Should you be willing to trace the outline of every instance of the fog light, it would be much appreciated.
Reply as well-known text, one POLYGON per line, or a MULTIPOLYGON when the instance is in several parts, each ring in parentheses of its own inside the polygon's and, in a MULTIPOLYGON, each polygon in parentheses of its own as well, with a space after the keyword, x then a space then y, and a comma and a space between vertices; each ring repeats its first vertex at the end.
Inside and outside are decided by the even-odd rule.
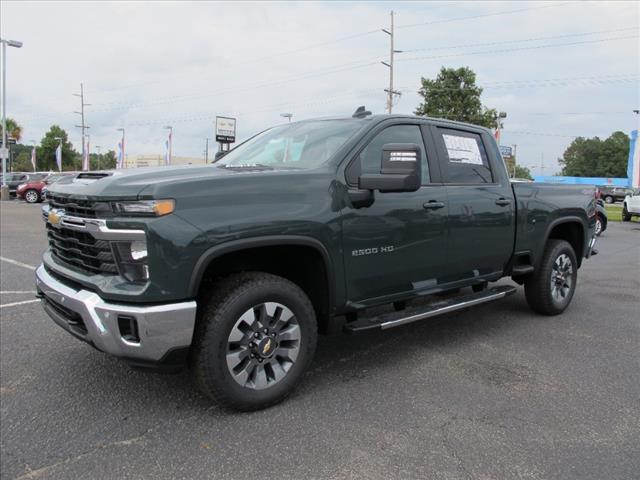
POLYGON ((145 241, 133 241, 130 246, 130 250, 131 256, 133 260, 141 260, 147 257, 147 246, 145 241))

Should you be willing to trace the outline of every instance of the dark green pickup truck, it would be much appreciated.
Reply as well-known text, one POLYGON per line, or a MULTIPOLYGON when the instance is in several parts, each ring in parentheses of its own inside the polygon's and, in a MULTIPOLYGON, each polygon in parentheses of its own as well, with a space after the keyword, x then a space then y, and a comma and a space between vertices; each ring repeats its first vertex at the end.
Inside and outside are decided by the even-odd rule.
POLYGON ((241 410, 259 409, 279 401, 290 392, 312 360, 318 334, 341 327, 347 332, 389 328, 502 298, 516 290, 515 285, 487 286, 506 276, 525 286, 526 300, 535 311, 552 316, 567 308, 576 289, 577 271, 584 259, 594 254, 595 194, 594 188, 510 182, 495 141, 488 130, 471 125, 409 116, 372 116, 360 108, 353 117, 309 120, 272 128, 244 142, 211 165, 122 171, 85 184, 53 185, 43 212, 49 244, 36 275, 37 291, 49 316, 65 330, 100 350, 122 358, 137 366, 173 367, 188 364, 201 390, 221 404, 241 410))

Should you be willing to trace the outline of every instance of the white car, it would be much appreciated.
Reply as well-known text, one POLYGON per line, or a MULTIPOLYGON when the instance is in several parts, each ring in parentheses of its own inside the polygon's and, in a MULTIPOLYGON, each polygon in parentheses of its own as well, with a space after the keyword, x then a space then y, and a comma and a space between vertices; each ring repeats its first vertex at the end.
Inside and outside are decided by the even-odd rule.
POLYGON ((633 216, 640 216, 640 188, 635 188, 632 193, 626 196, 623 202, 622 219, 624 221, 630 221, 633 216))

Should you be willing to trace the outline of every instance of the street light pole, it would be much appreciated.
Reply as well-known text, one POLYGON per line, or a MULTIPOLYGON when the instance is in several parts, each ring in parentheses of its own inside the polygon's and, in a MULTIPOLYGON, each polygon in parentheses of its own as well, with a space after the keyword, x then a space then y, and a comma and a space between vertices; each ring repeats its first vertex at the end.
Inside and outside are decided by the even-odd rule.
POLYGON ((100 154, 101 149, 101 146, 97 145, 94 147, 96 148, 98 157, 97 158, 97 167, 99 171, 100 169, 100 162, 101 156, 100 158, 101 152, 100 154))
POLYGON ((21 48, 23 44, 19 41, 2 39, 0 37, 0 43, 2 43, 2 128, 3 132, 2 137, 2 149, 1 153, 2 159, 2 187, 0 191, 0 199, 5 200, 9 200, 9 192, 6 180, 6 161, 8 157, 8 149, 6 121, 6 46, 8 45, 15 48, 21 48))
POLYGON ((293 116, 293 113, 283 113, 279 115, 284 118, 287 118, 289 123, 290 123, 293 116))

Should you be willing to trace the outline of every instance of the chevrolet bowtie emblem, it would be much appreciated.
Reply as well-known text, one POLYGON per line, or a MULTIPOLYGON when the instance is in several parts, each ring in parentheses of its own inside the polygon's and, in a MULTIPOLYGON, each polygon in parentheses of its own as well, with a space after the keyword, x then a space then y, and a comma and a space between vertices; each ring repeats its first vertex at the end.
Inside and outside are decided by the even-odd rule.
POLYGON ((63 212, 56 210, 51 210, 49 213, 47 218, 49 223, 53 225, 57 225, 60 222, 63 215, 63 212))
POLYGON ((272 339, 268 339, 266 343, 264 345, 262 354, 265 355, 266 355, 270 352, 272 343, 272 339))

